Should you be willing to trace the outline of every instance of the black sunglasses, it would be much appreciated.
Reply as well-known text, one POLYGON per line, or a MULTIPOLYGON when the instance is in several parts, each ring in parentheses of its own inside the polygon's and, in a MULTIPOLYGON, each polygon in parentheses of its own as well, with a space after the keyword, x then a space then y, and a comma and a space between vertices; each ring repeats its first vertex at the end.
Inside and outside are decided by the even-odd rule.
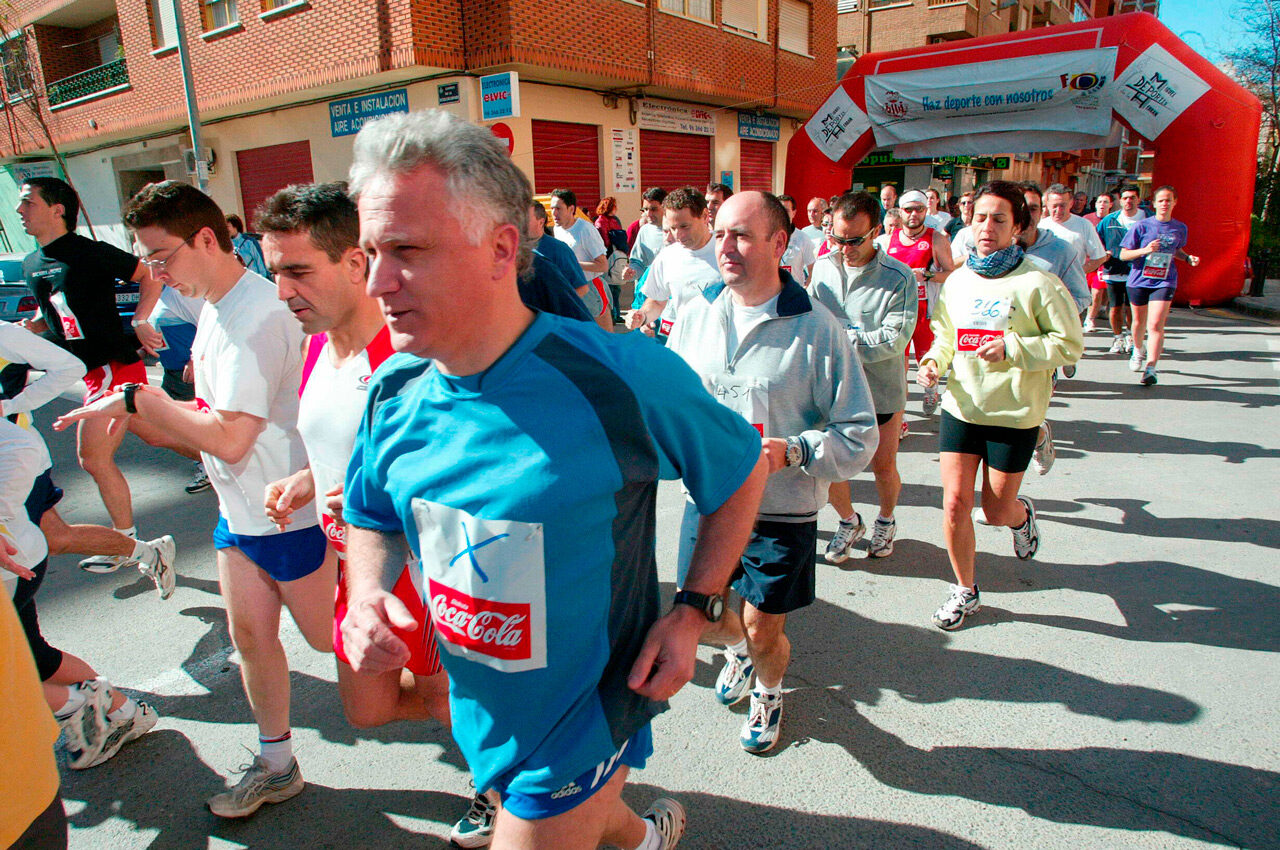
POLYGON ((830 241, 840 246, 857 247, 864 243, 867 239, 871 238, 874 230, 861 236, 844 238, 836 236, 832 234, 828 237, 830 241))

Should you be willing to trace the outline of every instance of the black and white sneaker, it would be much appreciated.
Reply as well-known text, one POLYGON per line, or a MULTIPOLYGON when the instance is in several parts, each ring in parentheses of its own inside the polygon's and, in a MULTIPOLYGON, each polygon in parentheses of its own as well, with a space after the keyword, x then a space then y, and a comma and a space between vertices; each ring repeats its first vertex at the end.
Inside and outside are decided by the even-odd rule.
POLYGON ((196 463, 192 477, 183 489, 189 494, 196 494, 204 491, 210 489, 211 483, 204 467, 203 463, 196 463))
POLYGON ((1039 542, 1039 536, 1035 510, 1033 502, 1027 497, 1019 495, 1018 500, 1022 502, 1026 508, 1027 518, 1021 526, 1011 528, 1015 554, 1020 560, 1029 560, 1037 553, 1039 542))
POLYGON ((981 606, 979 589, 976 584, 972 589, 959 585, 950 585, 951 594, 939 609, 933 614, 932 621, 938 628, 945 630, 954 630, 962 624, 966 616, 979 610, 981 606))

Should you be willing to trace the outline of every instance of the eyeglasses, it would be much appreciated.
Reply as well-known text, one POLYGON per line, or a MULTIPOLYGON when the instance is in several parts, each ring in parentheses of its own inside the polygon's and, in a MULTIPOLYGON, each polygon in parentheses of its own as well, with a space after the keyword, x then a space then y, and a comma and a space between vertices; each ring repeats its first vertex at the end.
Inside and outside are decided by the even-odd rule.
POLYGON ((873 230, 861 236, 843 238, 832 234, 828 237, 830 241, 840 246, 857 247, 863 244, 866 240, 872 236, 873 230))
POLYGON ((159 271, 163 270, 167 267, 167 263, 172 259, 181 248, 189 244, 192 239, 204 228, 202 226, 188 236, 177 246, 170 251, 162 258, 158 258, 153 257, 143 258, 140 262, 147 267, 149 271, 159 271))

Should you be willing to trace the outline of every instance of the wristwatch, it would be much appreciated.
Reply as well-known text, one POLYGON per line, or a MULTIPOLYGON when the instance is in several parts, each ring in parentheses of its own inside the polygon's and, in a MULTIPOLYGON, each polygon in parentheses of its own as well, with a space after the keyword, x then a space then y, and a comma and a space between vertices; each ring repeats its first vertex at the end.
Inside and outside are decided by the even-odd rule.
POLYGON ((795 436, 786 438, 785 462, 787 467, 798 466, 802 464, 804 457, 804 445, 800 438, 795 436))
POLYGON ((704 594, 693 591, 679 590, 674 594, 673 605, 687 605, 703 612, 709 622, 715 623, 721 619, 724 607, 724 601, 723 596, 716 594, 704 594))
POLYGON ((126 412, 130 414, 134 414, 138 413, 135 402, 137 393, 141 385, 137 383, 127 383, 122 386, 125 408, 126 412))

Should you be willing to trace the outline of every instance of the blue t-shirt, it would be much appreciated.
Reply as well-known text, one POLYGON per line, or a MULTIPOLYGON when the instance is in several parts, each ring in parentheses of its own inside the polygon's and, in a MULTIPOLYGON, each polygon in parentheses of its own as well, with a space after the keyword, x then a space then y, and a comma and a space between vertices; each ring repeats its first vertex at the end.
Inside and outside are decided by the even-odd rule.
POLYGON ((1188 231, 1185 224, 1176 220, 1162 222, 1152 216, 1138 222, 1130 229, 1121 242, 1121 247, 1132 250, 1142 248, 1155 239, 1159 239, 1161 244, 1160 250, 1131 261, 1127 285, 1131 287, 1148 288, 1175 287, 1177 282, 1176 252, 1186 244, 1188 231))
POLYGON ((715 401, 681 359, 640 334, 609 335, 586 323, 540 313, 512 348, 482 374, 448 377, 423 359, 401 354, 387 360, 372 380, 367 408, 346 480, 344 518, 354 526, 405 535, 420 561, 421 583, 451 685, 452 731, 481 790, 493 784, 525 794, 551 793, 608 758, 666 707, 631 692, 625 679, 660 608, 654 553, 657 480, 682 478, 701 514, 716 511, 744 482, 760 456, 760 436, 742 418, 715 401))

